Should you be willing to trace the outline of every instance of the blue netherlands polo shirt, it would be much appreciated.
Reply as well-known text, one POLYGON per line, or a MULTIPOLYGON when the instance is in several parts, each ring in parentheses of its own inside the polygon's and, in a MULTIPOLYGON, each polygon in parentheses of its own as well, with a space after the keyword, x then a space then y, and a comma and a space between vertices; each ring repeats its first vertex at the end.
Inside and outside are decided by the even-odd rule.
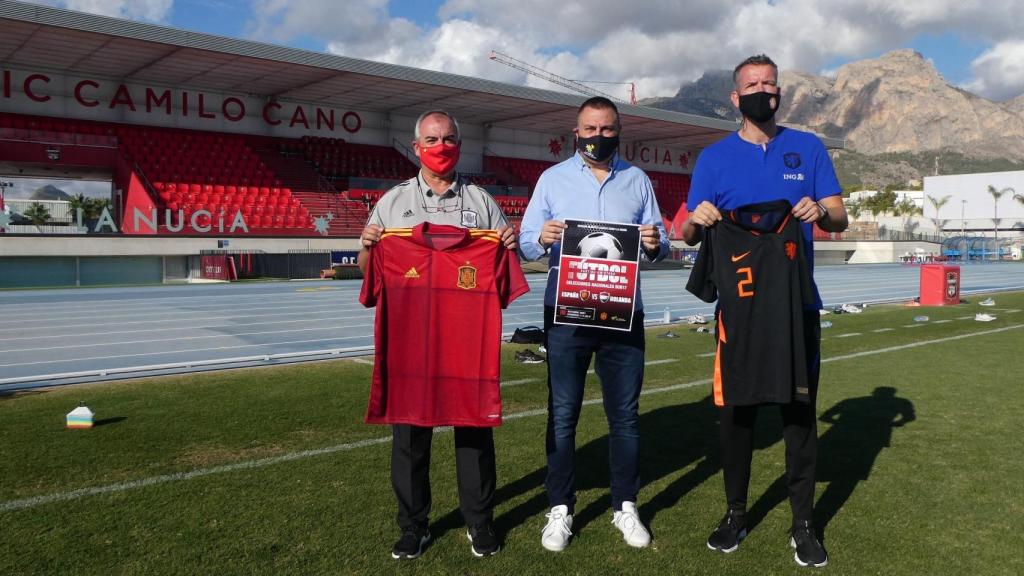
MULTIPOLYGON (((841 194, 841 190, 832 163, 822 142, 814 134, 779 126, 776 136, 764 146, 747 142, 734 133, 703 150, 696 163, 686 206, 691 213, 702 201, 708 200, 720 210, 730 210, 749 204, 785 199, 794 205, 805 196, 816 200, 841 194)), ((807 255, 813 279, 813 225, 804 223, 802 227, 807 249, 807 255)), ((822 303, 816 284, 814 284, 816 307, 820 308, 822 303)))

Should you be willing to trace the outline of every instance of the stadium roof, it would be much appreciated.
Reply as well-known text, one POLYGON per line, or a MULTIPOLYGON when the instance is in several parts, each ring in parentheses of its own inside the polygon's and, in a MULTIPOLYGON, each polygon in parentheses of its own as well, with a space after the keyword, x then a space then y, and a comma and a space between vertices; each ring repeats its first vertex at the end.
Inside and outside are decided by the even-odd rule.
MULTIPOLYGON (((5 0, 0 0, 0 63, 32 70, 52 70, 79 76, 108 78, 128 82, 149 82, 284 99, 295 102, 413 117, 435 107, 451 110, 462 122, 546 133, 556 132, 575 124, 575 110, 586 97, 451 74, 186 31, 178 29, 5 0)), ((704 147, 739 127, 734 122, 622 103, 620 110, 629 138, 652 145, 691 149, 704 147)), ((842 148, 842 140, 823 139, 829 148, 842 148)))

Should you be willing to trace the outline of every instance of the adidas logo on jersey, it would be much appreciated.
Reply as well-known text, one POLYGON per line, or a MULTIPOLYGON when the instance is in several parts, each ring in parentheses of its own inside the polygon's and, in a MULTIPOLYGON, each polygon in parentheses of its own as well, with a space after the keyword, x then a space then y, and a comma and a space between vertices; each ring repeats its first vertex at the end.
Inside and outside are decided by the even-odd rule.
POLYGON ((413 210, 409 209, 410 210, 406 210, 402 215, 404 217, 409 218, 407 217, 412 217, 414 214, 413 210))
POLYGON ((405 274, 405 278, 419 278, 420 276, 416 270, 415 267, 411 267, 405 274))

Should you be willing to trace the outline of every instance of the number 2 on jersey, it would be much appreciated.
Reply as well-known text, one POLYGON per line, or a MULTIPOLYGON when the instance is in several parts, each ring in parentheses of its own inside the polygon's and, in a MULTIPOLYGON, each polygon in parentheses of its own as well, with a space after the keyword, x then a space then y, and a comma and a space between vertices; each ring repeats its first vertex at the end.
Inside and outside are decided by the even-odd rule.
POLYGON ((754 296, 754 291, 751 287, 753 284, 752 268, 750 267, 737 268, 736 272, 743 278, 737 283, 738 295, 745 298, 754 296))

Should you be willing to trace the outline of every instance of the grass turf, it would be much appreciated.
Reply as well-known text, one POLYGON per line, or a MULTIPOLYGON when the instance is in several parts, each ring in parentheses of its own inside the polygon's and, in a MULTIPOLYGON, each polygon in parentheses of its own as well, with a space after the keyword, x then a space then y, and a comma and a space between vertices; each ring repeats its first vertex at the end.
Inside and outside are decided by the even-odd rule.
MULTIPOLYGON (((785 496, 782 435, 775 410, 761 410, 749 499, 754 528, 738 552, 726 556, 706 550, 704 540, 724 510, 715 410, 708 399, 713 338, 672 325, 679 339, 659 339, 665 328, 649 330, 647 361, 669 361, 648 366, 643 399, 640 514, 655 535, 651 549, 630 550, 610 523, 605 420, 598 403, 584 408, 578 432, 578 501, 573 544, 562 554, 544 552, 538 541, 547 506, 544 494, 544 415, 509 419, 496 433, 499 481, 495 516, 506 547, 497 557, 480 560, 470 555, 457 503, 451 433, 435 434, 432 471, 434 544, 420 560, 399 564, 388 555, 397 533, 388 473, 390 447, 385 441, 348 448, 353 443, 388 437, 388 428, 362 425, 371 366, 342 361, 81 386, 0 397, 0 526, 0 574, 538 574, 787 574, 797 572, 786 534, 790 518, 785 496), (88 431, 64 430, 62 416, 81 400, 97 412, 100 426, 88 431), (119 483, 134 483, 106 493, 40 503, 24 500, 119 483)), ((972 303, 950 308, 871 307, 859 315, 825 316, 834 326, 823 331, 823 376, 818 404, 820 447, 816 514, 831 556, 828 571, 838 574, 1024 574, 1024 540, 1014 528, 1024 514, 1017 486, 1024 467, 1014 440, 1022 379, 1018 361, 1024 330, 1024 293, 996 295, 996 310, 972 303), (997 321, 982 324, 966 318, 981 310, 997 315, 997 321), (923 313, 929 322, 912 322, 923 313)), ((546 402, 545 365, 517 365, 511 356, 523 346, 504 346, 503 394, 507 415, 538 410, 546 402)), ((587 397, 600 397, 595 378, 587 397)))

